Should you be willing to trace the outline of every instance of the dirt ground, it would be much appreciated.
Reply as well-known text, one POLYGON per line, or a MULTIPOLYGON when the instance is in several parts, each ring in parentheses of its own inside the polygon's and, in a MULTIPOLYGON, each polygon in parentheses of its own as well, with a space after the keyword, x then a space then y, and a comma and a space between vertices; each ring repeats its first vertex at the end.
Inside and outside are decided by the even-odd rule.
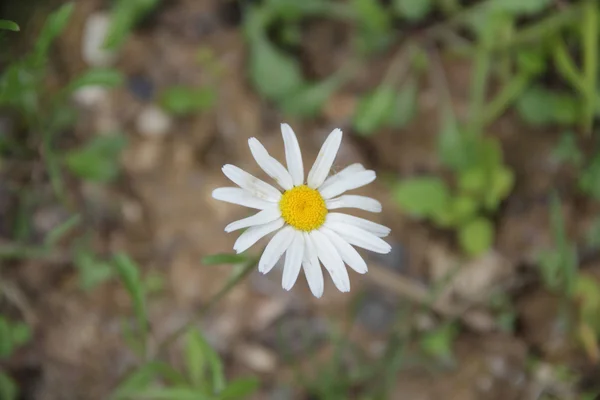
MULTIPOLYGON (((365 254, 371 271, 363 277, 351 272, 352 293, 343 295, 328 281, 322 299, 313 299, 302 276, 290 293, 280 288, 281 270, 262 276, 257 272, 232 291, 198 324, 224 358, 229 376, 259 376, 263 385, 256 399, 316 399, 294 379, 294 368, 314 369, 303 355, 309 351, 326 360, 333 346, 328 332, 340 328, 373 359, 384 351, 386 340, 401 324, 413 324, 418 331, 449 317, 462 321, 460 333, 453 347, 456 359, 452 366, 409 364, 398 371, 391 398, 416 400, 535 399, 549 386, 561 398, 570 398, 571 391, 542 367, 531 369, 530 359, 569 365, 582 372, 582 387, 598 387, 598 370, 561 330, 557 298, 543 289, 533 271, 537 253, 553 243, 549 223, 549 193, 554 186, 561 191, 569 232, 574 235, 586 229, 598 208, 573 193, 572 173, 555 164, 549 155, 559 133, 531 130, 509 113, 490 129, 500 138, 507 162, 516 172, 517 186, 496 217, 497 237, 493 252, 462 267, 468 272, 455 279, 430 312, 419 305, 423 289, 448 272, 460 255, 451 234, 404 216, 393 201, 385 179, 379 179, 369 187, 369 195, 383 202, 383 213, 368 217, 391 227, 392 252, 385 256, 365 254), (489 290, 499 290, 511 299, 517 316, 514 333, 501 330, 494 313, 482 300, 489 290), (400 322, 394 314, 402 308, 410 315, 400 322)), ((231 266, 204 267, 200 262, 204 255, 231 251, 236 235, 222 232, 225 225, 246 215, 246 210, 211 199, 212 189, 228 184, 219 167, 229 162, 261 176, 247 146, 247 138, 257 137, 278 160, 284 158, 279 126, 283 118, 274 105, 260 99, 247 80, 247 48, 240 28, 241 12, 232 2, 213 0, 166 1, 127 41, 116 66, 127 75, 127 84, 111 92, 108 101, 81 109, 81 116, 70 138, 76 143, 111 129, 126 131, 130 142, 122 157, 123 175, 110 187, 73 181, 69 190, 84 213, 86 226, 95 229, 94 246, 100 254, 125 250, 146 270, 163 275, 165 290, 150 297, 150 320, 155 344, 181 326, 227 281, 231 266), (210 111, 174 120, 174 125, 164 137, 147 137, 136 130, 136 117, 163 89, 176 84, 195 85, 218 81, 218 104, 210 111), (211 50, 220 67, 219 77, 200 65, 196 58, 199 47, 211 50)), ((4 278, 23 295, 22 308, 0 302, 0 308, 24 317, 34 328, 34 339, 3 366, 19 383, 25 400, 103 399, 136 360, 122 338, 122 320, 132 310, 125 290, 114 281, 85 294, 80 288, 74 270, 62 256, 54 260, 33 260, 7 263, 4 278)), ((352 135, 349 120, 360 92, 378 83, 390 57, 381 57, 363 68, 355 81, 331 98, 322 117, 313 121, 289 120, 299 137, 305 160, 313 160, 327 134, 336 126, 346 131, 335 168, 359 161, 383 177, 392 174, 400 178, 441 171, 435 148, 439 125, 439 94, 428 75, 420 80, 419 114, 407 128, 383 130, 368 139, 352 135)), ((349 31, 325 21, 316 21, 306 30, 301 54, 304 71, 314 77, 326 76, 344 65, 349 31)), ((53 76, 61 83, 86 68, 78 48, 85 17, 104 6, 100 0, 78 0, 73 20, 59 41, 53 59, 53 76)), ((454 106, 459 114, 467 105, 470 66, 468 62, 443 57, 454 106)), ((65 218, 66 212, 56 201, 40 201, 33 216, 35 234, 40 237, 65 218)), ((600 277, 600 257, 591 253, 582 267, 600 277)), ((181 362, 181 346, 172 347, 167 357, 176 364, 181 362)), ((11 204, 0 203, 0 211, 10 212, 11 204)), ((46 188, 39 195, 51 198, 46 188)))

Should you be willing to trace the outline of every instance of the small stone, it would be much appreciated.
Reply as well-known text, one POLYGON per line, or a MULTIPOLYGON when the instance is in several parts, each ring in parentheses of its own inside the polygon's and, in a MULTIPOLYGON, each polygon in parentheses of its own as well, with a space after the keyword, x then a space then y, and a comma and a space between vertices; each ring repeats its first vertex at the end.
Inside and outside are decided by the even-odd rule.
POLYGON ((395 306, 379 291, 368 291, 358 306, 357 320, 369 331, 373 333, 382 333, 387 331, 391 326, 393 322, 395 314, 395 306))
POLYGON ((151 137, 155 138, 164 136, 168 132, 172 125, 172 120, 170 116, 157 106, 151 105, 143 109, 138 116, 136 123, 137 130, 142 135, 150 138, 151 137))
POLYGON ((268 327, 276 320, 284 314, 288 307, 287 301, 281 301, 278 299, 271 299, 271 300, 259 306, 253 318, 251 323, 254 330, 258 332, 262 331, 268 327))
POLYGON ((257 372, 262 373, 267 373, 271 372, 276 368, 277 360, 274 353, 264 347, 254 344, 243 344, 238 346, 235 353, 243 364, 257 372))
POLYGON ((368 258, 398 273, 406 273, 408 268, 408 255, 405 247, 399 242, 390 237, 385 239, 391 246, 391 251, 386 254, 370 253, 368 258))
POLYGON ((154 94, 154 85, 152 81, 143 75, 133 75, 128 80, 128 87, 131 93, 138 99, 142 101, 148 101, 152 99, 154 94))
POLYGON ((108 99, 108 91, 105 87, 92 85, 91 86, 87 86, 77 89, 73 94, 73 98, 76 103, 84 107, 88 108, 102 104, 108 99))
POLYGON ((112 50, 108 50, 103 47, 111 24, 110 15, 104 12, 96 12, 89 16, 85 23, 82 38, 82 57, 87 64, 94 67, 107 67, 115 63, 117 56, 116 52, 112 50))

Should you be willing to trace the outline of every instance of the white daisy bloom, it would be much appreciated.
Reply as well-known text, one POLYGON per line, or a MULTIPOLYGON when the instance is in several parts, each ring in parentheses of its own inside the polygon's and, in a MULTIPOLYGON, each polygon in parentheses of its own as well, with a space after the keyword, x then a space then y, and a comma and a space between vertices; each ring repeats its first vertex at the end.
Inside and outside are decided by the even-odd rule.
POLYGON ((233 165, 225 165, 222 169, 225 175, 239 187, 228 187, 215 189, 212 194, 215 199, 261 210, 252 216, 233 222, 225 227, 226 232, 247 228, 239 237, 233 246, 237 254, 245 251, 269 233, 275 233, 265 248, 258 265, 259 271, 264 274, 268 273, 285 253, 282 287, 287 290, 293 288, 302 267, 313 296, 321 297, 324 289, 324 281, 321 263, 329 273, 336 287, 343 292, 350 291, 350 279, 344 263, 360 274, 367 273, 367 264, 353 246, 384 254, 389 253, 392 247, 381 238, 391 233, 389 228, 365 219, 333 211, 342 208, 355 208, 373 212, 381 212, 382 206, 377 200, 363 196, 343 194, 347 191, 364 186, 375 180, 375 171, 365 169, 361 164, 353 164, 332 176, 328 176, 341 143, 342 133, 340 129, 333 130, 324 143, 305 181, 304 168, 300 149, 296 136, 288 123, 281 126, 285 149, 287 169, 269 154, 262 144, 255 138, 249 139, 249 147, 258 165, 281 186, 280 190, 233 165))

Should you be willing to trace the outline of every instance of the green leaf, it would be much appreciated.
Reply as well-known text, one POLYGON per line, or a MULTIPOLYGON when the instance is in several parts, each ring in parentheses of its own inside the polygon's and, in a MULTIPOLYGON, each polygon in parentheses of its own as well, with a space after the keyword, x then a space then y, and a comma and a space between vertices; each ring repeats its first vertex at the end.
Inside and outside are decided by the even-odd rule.
POLYGON ((501 202, 503 200, 508 196, 514 185, 514 180, 515 180, 513 171, 503 166, 493 170, 490 179, 490 189, 486 192, 485 205, 489 211, 495 211, 501 202))
POLYGON ((242 399, 253 394, 257 391, 260 386, 260 382, 255 378, 241 378, 232 382, 219 394, 218 399, 221 400, 233 400, 242 399))
POLYGON ((135 393, 135 398, 138 398, 146 400, 212 400, 212 397, 206 395, 197 389, 195 389, 184 387, 172 387, 170 388, 155 388, 149 389, 135 393))
POLYGON ((69 84, 68 89, 70 91, 74 91, 82 87, 89 86, 100 86, 112 88, 122 85, 124 81, 124 77, 122 73, 116 69, 106 68, 97 68, 88 70, 75 79, 69 84))
POLYGON ((140 275, 139 268, 126 254, 118 253, 114 258, 114 265, 122 282, 124 285, 132 301, 136 318, 139 326, 142 332, 144 343, 147 334, 148 326, 148 321, 146 307, 146 302, 144 288, 140 275))
POLYGON ((250 49, 249 72, 251 82, 261 95, 270 100, 281 100, 290 95, 298 91, 303 85, 304 81, 298 62, 294 59, 286 55, 274 47, 263 34, 251 36, 250 49))
POLYGON ((399 182, 395 187, 393 191, 394 198, 404 211, 414 216, 421 217, 428 217, 434 215, 437 211, 442 210, 447 208, 450 199, 450 195, 447 186, 441 179, 433 177, 426 177, 411 179, 399 182))
POLYGON ((600 154, 597 154, 580 174, 578 185, 581 190, 596 199, 600 199, 600 184, 597 182, 600 182, 600 154))
POLYGON ((20 31, 19 25, 14 22, 13 21, 0 19, 0 30, 8 30, 17 32, 20 31))
POLYGON ((32 335, 31 328, 26 323, 20 322, 15 322, 11 328, 11 340, 15 348, 17 348, 25 344, 31 340, 32 335))
POLYGON ((460 171, 472 165, 476 151, 476 145, 475 140, 469 135, 459 130, 455 120, 448 114, 444 119, 442 129, 438 136, 437 150, 442 163, 455 171, 460 171))
POLYGON ((461 172, 458 176, 458 186, 461 191, 475 195, 478 195, 486 191, 489 185, 486 174, 484 169, 476 166, 475 167, 467 169, 461 172))
POLYGON ((44 244, 47 246, 52 246, 56 244, 68 234, 78 226, 81 222, 81 214, 76 214, 71 216, 65 221, 54 228, 47 234, 44 240, 44 244))
POLYGON ((471 256, 476 256, 480 255, 486 251, 492 246, 494 238, 494 228, 492 224, 487 218, 479 217, 464 225, 460 229, 458 233, 461 246, 466 253, 471 256))
POLYGON ((375 131, 388 123, 394 110, 394 104, 396 100, 397 93, 394 89, 386 85, 380 85, 376 90, 364 96, 358 104, 353 120, 353 124, 354 128, 360 135, 365 136, 371 135, 375 131))
POLYGON ((204 257, 202 260, 202 264, 207 265, 232 264, 240 264, 244 263, 248 261, 248 257, 244 254, 224 253, 209 255, 204 257))
POLYGON ((433 7, 433 4, 431 0, 394 0, 392 4, 393 4, 395 11, 401 16, 409 20, 414 21, 420 21, 430 13, 433 7))
POLYGON ((65 162, 68 169, 74 174, 84 179, 95 181, 106 182, 113 180, 118 175, 120 167, 119 158, 121 152, 127 144, 126 138, 122 135, 118 134, 108 134, 95 137, 82 148, 68 152, 65 157, 65 162))
POLYGON ((522 96, 517 100, 516 105, 517 110, 523 119, 530 124, 542 126, 554 123, 566 125, 574 124, 579 120, 580 108, 578 102, 573 96, 553 92, 538 86, 534 86, 524 92, 522 96))
POLYGON ((423 350, 429 355, 441 360, 448 361, 452 359, 452 346, 458 333, 457 327, 452 323, 448 323, 432 331, 427 333, 421 338, 420 343, 423 350))
MULTIPOLYGON (((597 316, 600 311, 600 284, 595 278, 582 274, 578 274, 574 289, 574 295, 579 301, 582 313, 586 319, 597 320, 597 316)), ((595 326, 598 326, 597 321, 595 326)))
POLYGON ((507 12, 514 15, 533 15, 541 12, 549 6, 552 2, 552 0, 493 0, 490 5, 493 10, 507 12))
POLYGON ((107 49, 115 49, 121 46, 137 22, 158 5, 160 0, 115 0, 113 8, 111 11, 111 24, 104 44, 107 49))
POLYGON ((322 110, 324 105, 330 97, 343 83, 345 79, 345 75, 340 73, 336 73, 324 80, 316 83, 305 84, 296 92, 282 100, 281 107, 286 115, 308 118, 317 116, 322 110))
POLYGON ((451 204, 451 208, 454 219, 458 225, 470 219, 474 216, 478 208, 478 204, 476 200, 469 196, 463 195, 459 195, 454 198, 451 204))
POLYGON ((356 14, 356 16, 363 27, 372 32, 378 32, 380 33, 389 29, 390 23, 390 16, 382 6, 378 0, 353 0, 352 4, 356 14))
POLYGON ((163 378, 181 385, 185 382, 177 371, 167 364, 160 362, 150 362, 143 365, 122 381, 109 398, 113 400, 123 400, 131 398, 133 395, 146 390, 159 378, 163 378))
POLYGON ((18 390, 17 386, 13 380, 6 374, 0 371, 0 399, 5 400, 17 400, 18 390))
POLYGON ((537 75, 541 74, 546 71, 548 64, 546 60, 546 55, 542 47, 537 47, 535 48, 524 48, 520 49, 516 56, 518 65, 521 70, 530 74, 531 75, 537 75))
POLYGON ((585 234, 585 242, 588 247, 596 249, 600 247, 600 217, 596 217, 590 226, 587 230, 585 234))
POLYGON ((182 116, 210 109, 215 104, 216 98, 216 93, 214 89, 207 87, 198 89, 196 88, 190 88, 183 86, 174 86, 163 92, 160 98, 160 106, 166 111, 172 114, 182 116))
POLYGON ((396 98, 395 103, 392 108, 392 112, 390 120, 390 124, 394 127, 399 128, 405 127, 415 115, 417 110, 417 103, 418 85, 416 79, 409 79, 401 89, 396 98))
POLYGON ((576 166, 581 166, 584 160, 584 156, 577 144, 574 132, 565 132, 561 137, 557 145, 554 149, 552 153, 553 158, 560 163, 570 163, 576 166))
POLYGON ((12 340, 10 325, 9 321, 0 315, 0 358, 8 358, 12 353, 14 346, 12 340))
POLYGON ((115 273, 114 268, 109 263, 99 260, 91 253, 85 250, 76 251, 74 262, 75 266, 78 270, 78 276, 81 288, 86 291, 90 291, 97 286, 113 277, 115 273))
POLYGON ((189 330, 186 336, 185 354, 187 371, 189 379, 193 387, 200 388, 204 384, 205 362, 204 350, 206 346, 205 341, 201 338, 199 333, 195 330, 189 330))
MULTIPOLYGON (((208 369, 211 377, 209 387, 212 388, 212 392, 217 393, 221 392, 226 387, 225 383, 224 368, 221 360, 218 354, 205 339, 196 329, 191 329, 187 335, 187 344, 194 352, 193 359, 188 359, 188 369, 192 364, 192 371, 189 373, 199 374, 199 369, 203 370, 202 375, 204 375, 204 370, 208 369)), ((193 379, 200 379, 198 376, 193 379)), ((205 386, 209 383, 204 382, 205 386)))
POLYGON ((54 12, 49 15, 38 37, 38 39, 35 45, 34 53, 37 61, 43 61, 47 56, 47 54, 52 43, 63 31, 65 29, 74 9, 74 2, 68 2, 63 5, 54 12))

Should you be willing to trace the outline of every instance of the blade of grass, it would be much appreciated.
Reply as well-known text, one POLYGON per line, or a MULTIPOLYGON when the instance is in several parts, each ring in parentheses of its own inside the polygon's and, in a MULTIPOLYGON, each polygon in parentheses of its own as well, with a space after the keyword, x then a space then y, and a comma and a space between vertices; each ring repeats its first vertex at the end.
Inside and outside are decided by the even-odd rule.
POLYGON ((599 9, 597 1, 587 0, 583 7, 582 39, 583 51, 583 78, 585 90, 584 105, 584 132, 589 135, 591 132, 596 106, 597 94, 598 52, 599 38, 598 40, 599 28, 599 9))
POLYGON ((483 111, 482 128, 491 123, 501 116, 528 86, 531 79, 530 74, 524 72, 519 74, 510 81, 508 85, 504 86, 500 93, 495 96, 493 100, 486 105, 483 111))
POLYGON ((585 95, 586 90, 584 82, 580 72, 568 52, 565 44, 562 38, 558 38, 554 45, 552 55, 557 68, 561 74, 573 87, 575 89, 585 95))
POLYGON ((71 231, 78 226, 81 221, 81 216, 78 214, 76 214, 67 219, 67 220, 49 232, 44 241, 45 246, 52 246, 58 242, 66 235, 71 231))

